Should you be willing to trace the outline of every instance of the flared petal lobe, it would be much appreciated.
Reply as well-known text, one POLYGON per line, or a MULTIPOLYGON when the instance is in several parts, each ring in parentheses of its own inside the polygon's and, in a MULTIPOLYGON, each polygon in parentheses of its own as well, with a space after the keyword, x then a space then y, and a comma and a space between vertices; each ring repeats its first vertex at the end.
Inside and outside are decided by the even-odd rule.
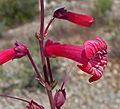
POLYGON ((94 18, 91 17, 91 16, 84 14, 79 14, 74 12, 68 11, 67 10, 63 8, 58 8, 60 9, 57 9, 54 13, 53 17, 60 19, 64 19, 76 24, 81 26, 90 27, 94 22, 94 18))
POLYGON ((14 48, 9 48, 11 49, 4 50, 0 52, 0 65, 1 65, 14 58, 15 54, 14 48))
POLYGON ((107 50, 107 45, 105 41, 99 37, 97 35, 96 40, 92 40, 88 41, 85 42, 84 45, 86 56, 89 60, 89 62, 85 65, 78 65, 79 68, 89 74, 93 75, 89 80, 89 82, 92 82, 97 80, 101 78, 103 74, 105 68, 107 64, 107 56, 106 58, 107 50))

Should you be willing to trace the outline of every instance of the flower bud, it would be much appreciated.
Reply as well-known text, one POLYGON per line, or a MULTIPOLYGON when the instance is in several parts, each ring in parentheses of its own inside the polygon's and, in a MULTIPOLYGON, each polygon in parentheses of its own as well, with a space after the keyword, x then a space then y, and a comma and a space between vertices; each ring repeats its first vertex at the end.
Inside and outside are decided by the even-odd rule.
POLYGON ((61 90, 60 88, 56 93, 54 97, 54 102, 57 109, 61 109, 60 108, 65 102, 66 98, 66 94, 65 89, 61 90))
POLYGON ((77 13, 67 10, 64 8, 60 8, 56 10, 53 15, 54 18, 62 19, 67 20, 71 22, 81 26, 90 27, 94 22, 94 18, 93 18, 90 16, 86 14, 81 14, 77 13))

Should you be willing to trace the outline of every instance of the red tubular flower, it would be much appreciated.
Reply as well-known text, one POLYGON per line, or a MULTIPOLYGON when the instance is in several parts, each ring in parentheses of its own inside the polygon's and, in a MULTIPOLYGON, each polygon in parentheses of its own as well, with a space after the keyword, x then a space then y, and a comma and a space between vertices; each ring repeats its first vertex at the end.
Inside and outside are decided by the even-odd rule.
POLYGON ((54 99, 55 105, 57 109, 61 109, 60 108, 65 102, 66 98, 66 94, 65 89, 59 89, 56 93, 54 97, 54 99))
POLYGON ((15 54, 14 48, 9 48, 11 49, 4 50, 0 52, 0 65, 1 65, 14 58, 15 54))
POLYGON ((24 44, 18 43, 16 41, 15 46, 15 47, 5 50, 1 51, 0 54, 0 65, 1 65, 12 59, 15 59, 20 58, 24 56, 28 53, 28 49, 27 48, 24 44))
POLYGON ((31 101, 29 104, 30 105, 25 106, 28 108, 26 109, 44 109, 44 107, 38 104, 32 100, 31 101))
POLYGON ((103 74, 103 72, 107 64, 107 56, 106 58, 107 50, 107 45, 105 41, 99 37, 97 36, 95 40, 90 40, 85 42, 82 46, 78 46, 67 44, 63 44, 49 40, 46 42, 45 49, 46 56, 51 57, 65 57, 73 60, 79 63, 78 67, 82 70, 89 74, 93 75, 89 80, 89 82, 92 82, 98 80, 103 74))
POLYGON ((67 11, 67 10, 63 8, 58 8, 60 9, 57 9, 54 13, 53 17, 60 19, 64 19, 79 25, 89 27, 94 23, 94 19, 90 16, 85 14, 80 14, 69 11, 67 11))

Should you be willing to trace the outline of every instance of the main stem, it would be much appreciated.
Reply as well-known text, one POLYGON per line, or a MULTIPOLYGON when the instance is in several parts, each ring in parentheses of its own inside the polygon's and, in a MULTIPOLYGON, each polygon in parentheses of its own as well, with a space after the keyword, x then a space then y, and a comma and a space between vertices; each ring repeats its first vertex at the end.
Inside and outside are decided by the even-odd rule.
MULTIPOLYGON (((41 25, 40 23, 40 33, 39 42, 41 57, 42 61, 42 65, 44 73, 45 81, 49 84, 48 74, 47 67, 44 54, 43 39, 44 41, 44 0, 39 0, 39 2, 41 7, 41 11, 40 15, 41 13, 40 18, 41 18, 40 21, 41 25)), ((47 92, 50 104, 51 108, 51 109, 55 109, 54 101, 53 100, 52 91, 50 90, 48 90, 47 86, 46 88, 47 92)))
POLYGON ((43 47, 44 35, 44 0, 40 0, 41 11, 41 15, 40 18, 41 16, 40 23, 41 21, 40 28, 40 34, 39 38, 40 36, 39 40, 40 50, 42 62, 43 72, 44 70, 44 76, 47 83, 49 83, 48 76, 48 74, 45 60, 44 51, 43 53, 44 49, 43 47))

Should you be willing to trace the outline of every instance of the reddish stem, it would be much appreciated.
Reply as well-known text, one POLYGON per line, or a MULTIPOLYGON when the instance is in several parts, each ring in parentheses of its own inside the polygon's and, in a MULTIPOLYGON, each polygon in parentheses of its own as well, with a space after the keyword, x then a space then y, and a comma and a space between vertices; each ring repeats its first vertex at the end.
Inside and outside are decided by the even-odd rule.
POLYGON ((44 0, 40 0, 39 4, 40 3, 41 10, 40 13, 41 11, 40 15, 41 13, 40 18, 40 37, 42 41, 44 37, 44 0))
MULTIPOLYGON (((28 54, 27 54, 30 61, 35 71, 36 75, 39 80, 40 82, 41 80, 41 83, 44 83, 44 81, 41 74, 38 69, 37 66, 36 66, 34 61, 29 51, 28 54)), ((44 84, 42 84, 42 85, 43 85, 44 84)))
MULTIPOLYGON (((40 15, 41 13, 40 19, 41 17, 40 22, 41 22, 40 27, 40 33, 39 42, 41 57, 42 61, 42 65, 44 73, 45 81, 49 84, 48 76, 49 76, 47 71, 46 62, 44 54, 43 39, 44 41, 44 0, 39 0, 41 2, 39 2, 41 7, 41 11, 40 15)), ((51 108, 51 109, 55 109, 54 101, 53 100, 52 91, 50 90, 46 87, 47 92, 50 104, 51 108)))
POLYGON ((50 26, 54 20, 56 18, 53 17, 49 22, 45 30, 44 34, 46 35, 50 26))
POLYGON ((24 99, 20 98, 7 95, 3 94, 0 94, 1 97, 11 98, 17 100, 22 101, 27 103, 31 103, 30 102, 24 99))
POLYGON ((42 61, 42 66, 44 73, 45 81, 49 84, 48 74, 47 69, 47 68, 44 55, 43 48, 43 41, 41 39, 39 42, 41 57, 42 61))
POLYGON ((41 11, 40 15, 41 13, 40 18, 40 37, 39 35, 40 39, 39 42, 41 57, 42 61, 42 65, 44 73, 44 76, 47 83, 49 83, 47 69, 45 60, 44 53, 43 43, 44 37, 44 0, 40 0, 40 2, 39 2, 41 7, 41 11))
POLYGON ((50 81, 52 84, 53 80, 53 75, 51 69, 50 63, 50 59, 48 58, 46 58, 48 67, 48 69, 50 77, 50 81))
POLYGON ((61 86, 61 90, 62 90, 64 86, 65 86, 68 79, 68 78, 73 71, 76 65, 74 62, 67 70, 67 72, 64 78, 61 86))

